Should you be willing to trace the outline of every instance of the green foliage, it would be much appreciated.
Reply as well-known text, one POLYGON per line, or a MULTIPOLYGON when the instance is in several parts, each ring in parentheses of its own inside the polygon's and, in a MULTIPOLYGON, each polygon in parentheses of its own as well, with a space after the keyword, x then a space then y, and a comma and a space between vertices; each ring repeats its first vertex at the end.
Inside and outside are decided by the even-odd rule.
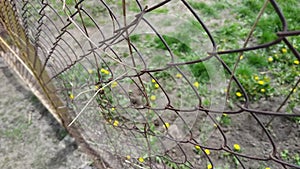
POLYGON ((1 136, 2 136, 12 139, 12 140, 17 139, 22 139, 23 135, 23 134, 28 128, 30 124, 26 123, 23 121, 19 121, 19 124, 18 124, 12 128, 8 130, 0 130, 0 132, 1 136))
MULTIPOLYGON (((182 53, 188 53, 192 51, 192 50, 189 46, 178 39, 167 35, 162 35, 163 38, 168 45, 173 51, 175 54, 180 55, 182 53)), ((154 41, 155 45, 155 48, 160 49, 167 50, 166 46, 163 43, 158 37, 155 37, 154 41)))
POLYGON ((281 158, 286 161, 289 161, 295 164, 300 166, 300 157, 298 153, 292 154, 294 153, 291 153, 286 149, 284 150, 280 153, 281 158))
POLYGON ((231 124, 231 120, 230 116, 229 116, 226 114, 222 114, 222 116, 217 118, 217 119, 222 126, 229 126, 231 124))
POLYGON ((289 151, 287 150, 283 150, 280 154, 281 158, 285 160, 288 160, 289 158, 289 151))
POLYGON ((165 14, 169 12, 170 11, 166 8, 161 8, 163 7, 159 8, 158 8, 153 11, 153 13, 160 14, 165 14))
POLYGON ((298 153, 296 153, 293 157, 294 160, 296 165, 300 166, 300 157, 298 153))
POLYGON ((197 77, 197 78, 199 82, 207 82, 209 79, 209 77, 205 64, 201 62, 199 63, 198 63, 191 65, 191 70, 194 76, 197 77))
POLYGON ((267 66, 268 63, 266 58, 262 55, 258 55, 254 53, 252 55, 248 56, 247 55, 247 59, 249 66, 254 66, 258 68, 262 68, 266 66, 267 66))
POLYGON ((191 167, 191 165, 187 162, 186 162, 183 164, 178 164, 174 162, 170 159, 165 157, 158 157, 157 155, 156 160, 158 163, 162 163, 162 162, 172 169, 190 169, 191 167))
POLYGON ((199 2, 191 1, 190 4, 194 9, 198 10, 203 14, 207 15, 208 16, 217 16, 217 12, 216 9, 210 6, 206 3, 202 2, 199 2))

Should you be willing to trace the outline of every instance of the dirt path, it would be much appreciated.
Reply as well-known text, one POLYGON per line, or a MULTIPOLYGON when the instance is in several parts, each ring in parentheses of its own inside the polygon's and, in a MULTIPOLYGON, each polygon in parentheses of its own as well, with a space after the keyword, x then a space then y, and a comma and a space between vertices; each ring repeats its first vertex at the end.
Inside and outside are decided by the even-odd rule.
POLYGON ((20 80, 0 61, 0 141, 0 168, 3 169, 77 169, 93 169, 90 165, 91 163, 85 155, 78 151, 74 141, 47 111, 27 88, 22 86, 20 80))

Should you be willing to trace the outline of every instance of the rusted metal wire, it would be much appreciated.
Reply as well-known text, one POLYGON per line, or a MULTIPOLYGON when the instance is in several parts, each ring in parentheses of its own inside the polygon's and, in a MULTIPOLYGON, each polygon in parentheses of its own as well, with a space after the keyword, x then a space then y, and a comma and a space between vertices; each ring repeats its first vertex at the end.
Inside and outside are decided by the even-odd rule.
MULTIPOLYGON (((269 128, 273 119, 291 117, 300 117, 297 113, 287 113, 282 110, 300 83, 300 78, 294 80, 292 89, 285 97, 275 111, 253 107, 248 93, 233 70, 221 58, 228 54, 239 54, 236 64, 237 68, 241 55, 249 51, 266 49, 279 44, 285 44, 296 60, 300 61, 299 51, 291 44, 289 37, 299 36, 300 30, 289 30, 288 23, 276 0, 266 0, 242 48, 219 50, 217 41, 208 25, 186 0, 151 2, 139 1, 121 1, 115 2, 107 0, 92 1, 82 0, 68 1, 34 0, 30 1, 0 0, 0 17, 1 49, 14 49, 15 52, 3 50, 1 55, 35 92, 51 112, 70 133, 85 152, 95 157, 96 166, 107 168, 218 168, 224 159, 231 162, 228 167, 249 168, 273 166, 273 168, 300 168, 300 167, 280 157, 278 143, 269 128), (167 31, 179 29, 189 19, 198 24, 201 31, 194 35, 184 34, 183 38, 194 39, 197 44, 190 49, 203 53, 201 57, 191 59, 183 58, 168 41, 167 31), (275 40, 264 44, 247 44, 267 4, 271 6, 280 19, 282 25, 275 40), (232 133, 248 127, 256 134, 264 145, 253 145, 255 152, 249 150, 241 151, 232 147, 235 142, 232 133), (205 89, 198 83, 189 67, 208 62, 216 66, 210 75, 209 85, 212 90, 204 95, 205 89), (248 122, 230 130, 222 125, 219 120, 223 115, 233 117, 238 117, 248 122), (241 94, 243 98, 236 100, 230 98, 230 86, 225 93, 219 92, 228 86, 225 76, 221 73, 230 75, 230 81, 241 94), (165 8, 178 11, 157 16, 156 10, 165 8), (210 106, 205 105, 206 97, 210 98, 210 106), (230 109, 227 100, 235 101, 230 109), (172 22, 170 28, 164 23, 172 22), (3 33, 8 34, 10 38, 2 36, 3 33), (183 16, 184 21, 180 21, 179 16, 183 16), (133 5, 135 10, 129 10, 133 5), (211 151, 215 156, 207 152, 211 151)), ((246 143, 251 145, 251 140, 239 139, 246 143)), ((182 50, 187 50, 191 47, 183 46, 182 50)), ((235 135, 239 137, 245 136, 240 133, 235 135)), ((295 134, 299 143, 299 135, 295 134)))

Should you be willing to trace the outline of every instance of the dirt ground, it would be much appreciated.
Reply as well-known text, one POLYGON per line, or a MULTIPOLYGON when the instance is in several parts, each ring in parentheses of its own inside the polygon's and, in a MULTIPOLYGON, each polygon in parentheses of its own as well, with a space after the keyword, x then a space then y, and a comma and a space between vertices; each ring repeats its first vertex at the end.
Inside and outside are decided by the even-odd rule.
POLYGON ((0 59, 0 141, 0 168, 3 169, 82 169, 90 169, 94 168, 90 166, 91 162, 86 155, 78 151, 77 147, 74 141, 47 111, 28 89, 22 85, 17 76, 8 69, 0 59))
MULTIPOLYGON (((86 155, 78 150, 74 141, 47 111, 28 89, 22 85, 22 83, 14 73, 10 71, 2 61, 0 56, 0 169, 93 169, 92 162, 86 155)), ((263 133, 261 129, 253 117, 247 114, 231 115, 232 121, 230 126, 224 128, 224 132, 226 136, 229 147, 236 143, 242 146, 243 154, 261 157, 267 157, 270 153, 272 149, 270 142, 263 133)), ((287 161, 294 163, 293 156, 300 153, 300 125, 296 123, 292 123, 289 119, 277 117, 273 122, 269 129, 278 149, 278 154, 287 149, 289 153, 287 161)), ((226 156, 220 158, 223 154, 217 151, 211 151, 211 157, 218 167, 227 168, 234 168, 234 163, 231 156, 226 156)), ((273 169, 284 168, 273 161, 264 162, 246 159, 241 159, 247 167, 255 169, 269 167, 273 169)), ((276 100, 266 101, 252 105, 252 108, 271 110, 281 103, 282 99, 276 100)), ((208 145, 218 147, 224 141, 219 133, 215 132, 212 135, 208 145)), ((186 152, 187 156, 191 157, 190 161, 199 167, 198 163, 205 155, 196 155, 189 144, 190 151, 186 152)), ((269 116, 259 116, 259 119, 265 124, 272 118, 269 116)), ((199 129, 192 131, 200 135, 199 129)))
MULTIPOLYGON (((91 162, 86 155, 78 151, 77 147, 74 141, 46 110, 27 88, 23 86, 17 76, 13 73, 0 61, 0 154, 0 168, 5 169, 22 169, 26 168, 39 169, 93 169, 91 162)), ((229 138, 229 142, 241 144, 246 154, 257 154, 254 152, 261 152, 263 156, 270 153, 270 144, 264 136, 260 136, 261 131, 248 115, 232 117, 233 123, 230 128, 226 128, 226 134, 229 138), (261 149, 259 151, 255 148, 261 149)), ((284 150, 289 150, 290 156, 299 152, 299 136, 300 126, 291 122, 287 119, 281 118, 276 118, 273 123, 271 130, 272 135, 278 149, 279 154, 284 150)), ((270 161, 266 163, 254 162, 251 160, 243 160, 247 166, 251 166, 255 168, 262 166, 269 166, 273 168, 281 168, 280 165, 270 161)), ((260 107, 264 106, 267 109, 271 109, 273 103, 265 102, 254 107, 260 107)), ((218 165, 225 162, 218 158, 216 153, 215 159, 218 165)), ((269 117, 260 117, 265 122, 269 120, 269 117)), ((293 157, 289 157, 291 161, 293 157)), ((271 101, 276 103, 276 100, 271 101)))

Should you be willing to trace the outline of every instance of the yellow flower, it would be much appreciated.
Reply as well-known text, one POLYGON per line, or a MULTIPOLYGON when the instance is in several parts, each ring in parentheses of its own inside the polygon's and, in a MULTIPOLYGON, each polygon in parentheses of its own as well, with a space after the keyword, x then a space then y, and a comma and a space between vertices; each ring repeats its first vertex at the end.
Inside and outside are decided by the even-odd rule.
POLYGON ((233 145, 234 151, 240 151, 240 149, 241 149, 239 144, 235 144, 233 145))
POLYGON ((167 129, 171 126, 170 125, 169 123, 165 123, 164 127, 167 129))
POLYGON ((210 155, 210 150, 208 149, 206 149, 204 150, 207 155, 210 155))
POLYGON ((242 54, 240 57, 240 59, 241 61, 244 57, 242 54))
POLYGON ((225 117, 228 116, 226 113, 221 114, 225 117))
POLYGON ((197 89, 199 87, 199 83, 198 82, 194 82, 193 84, 197 89))
POLYGON ((154 85, 157 90, 159 87, 159 85, 157 83, 154 85))
POLYGON ((267 90, 264 89, 259 90, 263 93, 267 90))
POLYGON ((155 79, 152 79, 151 81, 152 83, 156 83, 155 79))
POLYGON ((115 111, 115 108, 113 107, 112 106, 111 111, 115 111))
POLYGON ((93 72, 92 68, 91 70, 90 68, 88 71, 89 74, 92 74, 93 72))
POLYGON ((270 56, 268 59, 269 62, 272 62, 273 61, 273 57, 270 56))
POLYGON ((200 146, 199 145, 195 145, 195 149, 199 151, 200 150, 201 150, 200 146))
POLYGON ((297 65, 299 64, 299 60, 295 60, 293 63, 297 65))
POLYGON ((212 165, 210 164, 208 164, 207 167, 207 169, 212 169, 212 165))
POLYGON ((255 80, 259 80, 259 78, 256 74, 254 77, 255 80))
POLYGON ((108 71, 108 70, 101 68, 100 72, 106 74, 107 75, 111 73, 108 71))
POLYGON ((155 101, 156 100, 156 96, 154 95, 153 94, 150 98, 150 100, 155 101))
POLYGON ((145 162, 144 161, 144 158, 143 157, 139 157, 138 161, 141 163, 145 162))
POLYGON ((112 81, 111 87, 113 88, 117 86, 118 84, 115 80, 113 83, 112 81))
POLYGON ((283 48, 281 49, 282 53, 287 53, 287 49, 285 48, 283 48))
POLYGON ((266 167, 265 169, 272 169, 270 167, 266 167))
POLYGON ((119 124, 119 123, 116 119, 113 124, 113 125, 117 127, 119 124))
POLYGON ((128 154, 126 157, 127 160, 130 160, 131 158, 130 154, 129 156, 128 154))
POLYGON ((257 84, 264 85, 265 82, 261 80, 257 82, 259 83, 257 84))
POLYGON ((179 73, 177 73, 176 76, 176 78, 182 78, 182 75, 179 73))
POLYGON ((69 97, 72 101, 74 99, 74 95, 71 93, 69 96, 69 97))
POLYGON ((241 97, 242 95, 242 93, 238 92, 236 92, 236 96, 241 97))

